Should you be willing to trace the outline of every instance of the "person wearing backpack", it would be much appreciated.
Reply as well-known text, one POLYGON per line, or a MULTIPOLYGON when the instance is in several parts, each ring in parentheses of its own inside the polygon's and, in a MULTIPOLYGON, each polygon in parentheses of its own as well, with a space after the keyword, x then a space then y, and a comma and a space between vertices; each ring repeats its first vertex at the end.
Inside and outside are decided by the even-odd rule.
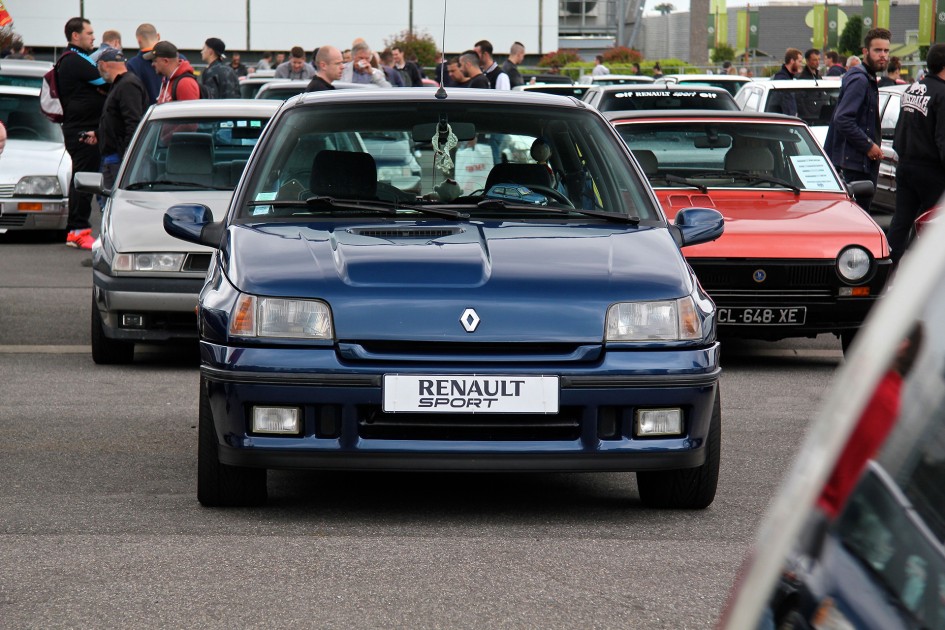
POLYGON ((228 64, 222 63, 225 59, 225 44, 220 38, 208 38, 201 52, 201 58, 208 64, 201 77, 202 86, 206 89, 212 99, 240 98, 239 81, 235 71, 228 64))
MULTIPOLYGON (((73 173, 82 172, 100 172, 101 158, 97 148, 84 142, 87 133, 97 131, 107 93, 105 88, 106 84, 89 56, 94 48, 94 32, 89 20, 79 17, 74 17, 67 21, 64 31, 69 46, 55 63, 55 76, 59 99, 62 106, 62 128, 66 149, 72 160, 73 173)), ((93 240, 90 220, 92 195, 78 192, 70 178, 66 245, 83 249, 91 249, 93 240)))
POLYGON ((150 60, 155 70, 163 79, 156 104, 174 101, 195 100, 206 97, 203 93, 194 73, 194 69, 188 61, 180 58, 178 48, 169 41, 159 41, 149 53, 145 54, 145 59, 150 60))

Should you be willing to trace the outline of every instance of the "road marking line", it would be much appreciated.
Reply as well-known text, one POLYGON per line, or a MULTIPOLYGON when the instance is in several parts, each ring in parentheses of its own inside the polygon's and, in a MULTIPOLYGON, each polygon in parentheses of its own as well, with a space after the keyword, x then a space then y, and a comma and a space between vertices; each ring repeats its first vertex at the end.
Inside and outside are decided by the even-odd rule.
POLYGON ((0 345, 0 354, 85 354, 91 352, 91 345, 0 345))

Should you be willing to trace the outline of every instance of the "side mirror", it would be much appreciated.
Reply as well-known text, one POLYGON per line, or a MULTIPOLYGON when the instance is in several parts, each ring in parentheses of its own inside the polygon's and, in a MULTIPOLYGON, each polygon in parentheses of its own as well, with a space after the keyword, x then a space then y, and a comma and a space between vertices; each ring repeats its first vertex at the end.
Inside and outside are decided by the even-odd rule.
POLYGON ((76 190, 80 192, 109 197, 111 192, 110 190, 104 190, 103 175, 99 172, 76 172, 73 178, 73 182, 76 190))
POLYGON ((200 204, 180 204, 170 207, 166 212, 163 219, 164 230, 170 235, 182 240, 215 248, 219 248, 224 228, 223 222, 213 222, 213 217, 211 211, 207 206, 200 204))
POLYGON ((724 219, 721 213, 714 209, 693 207, 684 209, 677 213, 674 225, 675 231, 678 236, 677 241, 680 247, 709 242, 718 239, 724 232, 724 219))
POLYGON ((871 181, 865 180, 860 181, 856 181, 848 183, 848 189, 852 197, 857 200, 862 200, 871 199, 875 193, 875 186, 871 181))

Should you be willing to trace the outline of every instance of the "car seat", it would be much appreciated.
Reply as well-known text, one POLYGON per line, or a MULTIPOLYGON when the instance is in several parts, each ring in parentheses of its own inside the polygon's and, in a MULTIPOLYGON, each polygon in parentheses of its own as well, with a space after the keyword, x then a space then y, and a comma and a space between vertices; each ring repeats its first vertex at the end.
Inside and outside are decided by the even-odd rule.
POLYGON ((657 173, 659 169, 659 165, 658 160, 654 152, 650 150, 639 150, 633 149, 632 153, 639 163, 644 172, 647 176, 651 176, 657 173))
POLYGON ((774 169, 774 159, 773 155, 769 149, 762 147, 733 147, 725 154, 724 167, 727 172, 731 172, 736 171, 741 172, 760 173, 771 174, 774 169))
POLYGON ((177 132, 172 135, 168 148, 165 164, 165 174, 168 180, 208 185, 213 186, 214 166, 214 146, 211 134, 192 132, 177 132))
POLYGON ((369 153, 328 150, 322 150, 314 157, 310 179, 310 191, 315 196, 325 196, 350 199, 377 199, 377 173, 375 159, 369 153))

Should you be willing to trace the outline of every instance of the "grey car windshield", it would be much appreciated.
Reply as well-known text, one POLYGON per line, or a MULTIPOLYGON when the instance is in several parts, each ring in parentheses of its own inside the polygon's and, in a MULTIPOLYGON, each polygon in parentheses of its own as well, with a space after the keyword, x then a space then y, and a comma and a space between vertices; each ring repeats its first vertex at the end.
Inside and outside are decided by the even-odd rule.
MULTIPOLYGON (((612 213, 644 220, 662 220, 643 181, 629 163, 626 152, 605 121, 589 111, 567 108, 459 102, 408 103, 377 102, 339 105, 323 103, 293 107, 279 118, 268 134, 239 210, 242 217, 304 215, 286 208, 312 199, 335 199, 379 202, 403 206, 449 206, 468 214, 497 212, 515 204, 519 215, 543 211, 567 216, 569 210, 612 213), (526 187, 534 194, 521 197, 517 202, 493 190, 499 184, 526 187)), ((315 216, 325 216, 325 212, 311 212, 315 216)))

